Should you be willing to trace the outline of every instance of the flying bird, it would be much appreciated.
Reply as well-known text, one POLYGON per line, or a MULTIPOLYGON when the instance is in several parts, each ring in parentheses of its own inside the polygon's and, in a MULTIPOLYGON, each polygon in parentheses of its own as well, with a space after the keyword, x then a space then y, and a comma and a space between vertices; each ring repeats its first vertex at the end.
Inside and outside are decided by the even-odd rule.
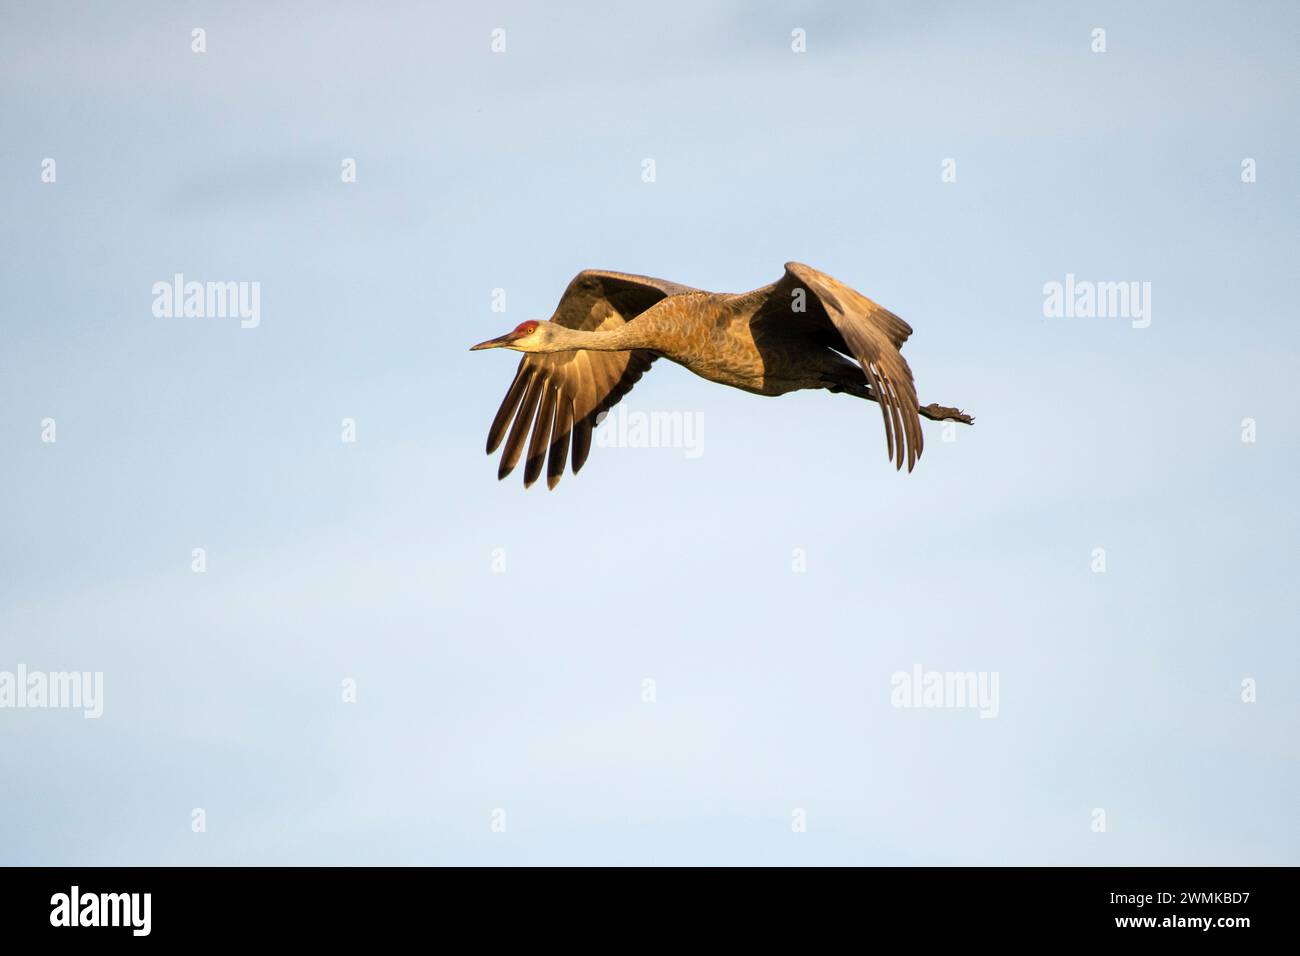
POLYGON ((824 389, 876 402, 882 410, 888 458, 911 471, 924 448, 919 417, 972 424, 972 417, 955 408, 935 405, 919 406, 911 371, 899 350, 913 331, 902 319, 827 274, 791 261, 778 281, 744 294, 712 293, 652 277, 588 269, 573 277, 549 321, 526 321, 504 335, 472 346, 471 350, 505 348, 526 353, 487 434, 489 456, 505 441, 497 478, 503 479, 515 469, 527 443, 523 484, 531 487, 546 466, 548 488, 556 487, 571 451, 572 473, 577 474, 589 455, 593 430, 605 412, 623 398, 659 356, 680 364, 704 379, 761 395, 775 396, 802 389, 824 389))

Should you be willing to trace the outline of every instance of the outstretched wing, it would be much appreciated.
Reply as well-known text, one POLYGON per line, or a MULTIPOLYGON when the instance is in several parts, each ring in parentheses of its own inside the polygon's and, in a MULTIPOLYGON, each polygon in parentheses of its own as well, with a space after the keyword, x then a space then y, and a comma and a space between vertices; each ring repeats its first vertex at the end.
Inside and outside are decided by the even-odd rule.
MULTIPOLYGON (((554 488, 563 473, 570 446, 572 450, 572 470, 575 475, 587 459, 597 418, 623 398, 657 357, 650 351, 606 352, 580 351, 525 355, 490 428, 487 440, 487 454, 491 454, 505 441, 497 478, 503 479, 517 466, 527 440, 524 480, 525 488, 536 482, 546 461, 548 488, 554 488)), ((597 270, 584 270, 569 283, 550 321, 585 331, 613 330, 665 297, 697 290, 656 278, 597 270)))
POLYGON ((923 450, 917 395, 910 367, 899 351, 913 330, 907 323, 862 294, 820 271, 796 262, 787 262, 785 276, 775 285, 775 294, 792 303, 794 290, 801 288, 807 290, 805 312, 799 313, 791 306, 792 316, 811 325, 811 331, 832 348, 857 358, 882 410, 889 456, 901 470, 905 456, 909 473, 923 450))

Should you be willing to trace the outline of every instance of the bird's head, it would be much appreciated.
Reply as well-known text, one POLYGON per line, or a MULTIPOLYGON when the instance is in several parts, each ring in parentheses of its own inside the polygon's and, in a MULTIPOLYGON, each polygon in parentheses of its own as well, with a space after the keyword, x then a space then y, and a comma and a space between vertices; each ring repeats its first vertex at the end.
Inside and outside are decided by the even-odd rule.
POLYGON ((531 353, 557 351, 560 327, 553 322, 529 320, 520 324, 513 330, 503 335, 472 346, 470 350, 479 350, 495 348, 507 348, 517 351, 531 353))

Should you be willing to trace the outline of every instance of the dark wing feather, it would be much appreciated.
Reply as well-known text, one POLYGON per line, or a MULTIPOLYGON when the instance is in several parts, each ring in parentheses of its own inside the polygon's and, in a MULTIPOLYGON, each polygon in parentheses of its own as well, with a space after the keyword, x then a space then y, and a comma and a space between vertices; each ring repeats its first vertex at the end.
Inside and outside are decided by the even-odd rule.
POLYGON ((851 355, 858 360, 882 410, 889 456, 901 470, 905 457, 909 473, 923 450, 917 395, 910 367, 899 351, 913 330, 907 323, 865 296, 822 272, 796 262, 788 262, 784 278, 773 287, 773 294, 791 301, 791 291, 801 287, 809 291, 811 302, 805 312, 791 315, 814 326, 810 330, 831 347, 851 355))
MULTIPOLYGON (((580 351, 525 355, 490 428, 486 452, 491 455, 506 437, 498 474, 502 479, 516 467, 527 443, 524 476, 525 488, 536 482, 545 463, 548 488, 554 488, 563 474, 566 456, 572 451, 572 471, 576 474, 587 460, 597 419, 627 393, 657 357, 650 351, 602 352, 580 351)), ((697 291, 659 278, 588 269, 571 280, 550 321, 584 331, 615 329, 667 296, 697 291)))

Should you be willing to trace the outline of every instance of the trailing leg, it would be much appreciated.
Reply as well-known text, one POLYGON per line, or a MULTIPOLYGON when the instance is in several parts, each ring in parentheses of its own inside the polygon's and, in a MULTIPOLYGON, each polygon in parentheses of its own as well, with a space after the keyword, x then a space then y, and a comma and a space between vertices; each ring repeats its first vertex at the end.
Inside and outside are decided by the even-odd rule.
POLYGON ((974 417, 956 408, 942 406, 935 404, 919 407, 919 415, 933 421, 939 421, 954 420, 968 425, 973 424, 974 417))
MULTIPOLYGON (((973 417, 956 408, 932 404, 919 407, 918 411, 921 416, 933 421, 956 421, 966 424, 973 424, 973 417)), ((865 381, 859 382, 851 380, 838 379, 826 387, 833 393, 844 393, 875 402, 877 397, 865 381)))

